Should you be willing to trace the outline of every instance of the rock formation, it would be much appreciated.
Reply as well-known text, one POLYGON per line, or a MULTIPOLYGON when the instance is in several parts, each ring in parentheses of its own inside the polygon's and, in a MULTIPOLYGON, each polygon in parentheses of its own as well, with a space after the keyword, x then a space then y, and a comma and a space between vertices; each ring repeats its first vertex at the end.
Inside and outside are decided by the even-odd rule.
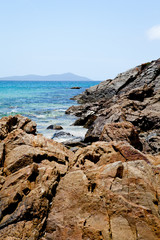
POLYGON ((109 143, 101 142, 97 142, 83 149, 78 150, 75 156, 73 165, 70 170, 60 182, 57 188, 57 192, 52 204, 48 217, 44 236, 42 240, 51 239, 99 239, 127 240, 146 239, 160 239, 160 222, 158 206, 159 202, 159 167, 151 165, 148 158, 137 150, 132 147, 128 144, 121 142, 113 142, 109 143))
POLYGON ((74 114, 79 117, 76 124, 82 124, 89 128, 85 138, 86 143, 79 144, 74 152, 51 139, 47 139, 36 132, 36 124, 31 120, 20 115, 5 117, 0 120, 0 240, 7 240, 112 240, 160 240, 160 156, 159 149, 160 145, 159 120, 160 116, 159 102, 160 98, 159 85, 159 60, 140 66, 120 75, 115 79, 102 83, 97 87, 93 87, 76 98, 87 102, 83 105, 71 107, 66 113, 74 114))
MULTIPOLYGON (((41 135, 33 135, 32 126, 30 134, 28 132, 28 128, 21 126, 26 122, 26 118, 20 116, 10 117, 12 116, 0 119, 1 129, 3 133, 1 138, 3 139, 0 143, 0 161, 1 165, 0 174, 0 239, 38 239, 43 230, 46 220, 52 199, 56 193, 56 189, 61 178, 67 171, 69 162, 72 162, 73 153, 60 144, 51 140, 45 138, 41 135)), ((30 121, 29 121, 30 125, 34 124, 30 121)))
POLYGON ((83 93, 74 98, 84 105, 70 107, 66 112, 68 114, 73 114, 80 118, 75 123, 75 125, 82 125, 88 128, 85 138, 85 142, 91 142, 99 140, 105 124, 112 124, 125 121, 132 123, 139 135, 140 140, 142 144, 143 151, 146 152, 158 153, 160 149, 160 59, 149 63, 143 64, 124 73, 119 74, 114 80, 108 80, 88 89, 83 93))

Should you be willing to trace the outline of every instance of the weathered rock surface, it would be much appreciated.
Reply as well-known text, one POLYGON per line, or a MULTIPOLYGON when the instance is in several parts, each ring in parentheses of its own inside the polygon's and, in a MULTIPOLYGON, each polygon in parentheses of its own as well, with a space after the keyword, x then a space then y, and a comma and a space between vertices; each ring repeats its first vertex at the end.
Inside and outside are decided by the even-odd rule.
MULTIPOLYGON (((8 131, 8 135, 0 142, 0 157, 1 161, 0 176, 0 239, 5 240, 47 240, 51 239, 60 240, 73 240, 77 239, 92 240, 102 239, 106 240, 113 239, 126 240, 130 239, 137 240, 158 240, 160 237, 160 210, 159 206, 160 200, 160 155, 154 156, 150 154, 146 155, 131 146, 138 142, 137 133, 131 123, 125 122, 112 125, 108 123, 105 127, 101 137, 106 140, 115 134, 116 140, 107 142, 100 141, 86 147, 78 149, 75 154, 67 149, 61 144, 45 138, 41 135, 37 135, 29 134, 20 128, 11 127, 12 131, 8 131), (135 136, 135 143, 133 140, 135 136)), ((8 121, 6 117, 6 125, 8 121)))
POLYGON ((28 133, 35 134, 36 132, 36 123, 32 121, 26 117, 22 117, 21 115, 14 115, 16 116, 3 117, 0 121, 0 140, 3 140, 8 134, 9 133, 15 129, 23 129, 24 131, 28 133))
MULTIPOLYGON (((15 129, 15 123, 10 129, 7 136, 0 144, 1 159, 0 182, 0 239, 38 239, 43 231, 50 206, 51 201, 55 194, 56 188, 61 178, 67 171, 69 162, 73 157, 73 153, 65 148, 62 144, 57 143, 52 140, 47 139, 40 135, 28 134, 17 125, 17 129, 15 129)), ((6 124, 3 119, 3 129, 7 129, 8 122, 12 117, 5 118, 6 124)), ((21 116, 17 117, 23 122, 27 121, 21 116)))
POLYGON ((142 239, 151 240, 160 238, 160 213, 158 209, 160 192, 159 185, 160 181, 159 174, 160 170, 157 166, 152 166, 148 158, 143 154, 129 145, 123 142, 113 142, 109 143, 101 142, 97 142, 92 145, 77 151, 75 157, 74 162, 71 166, 70 170, 63 178, 60 182, 57 188, 57 192, 53 200, 50 212, 48 216, 45 233, 41 240, 52 239, 86 239, 122 240, 129 239, 138 240, 142 239))
MULTIPOLYGON (((110 79, 100 83, 100 84, 89 88, 83 93, 79 95, 74 98, 76 100, 80 103, 93 102, 96 100, 104 98, 108 100, 114 96, 115 95, 120 95, 123 93, 127 93, 130 89, 140 88, 144 86, 144 84, 148 85, 152 83, 154 83, 155 90, 160 88, 160 59, 158 59, 158 60, 143 64, 118 75, 114 80, 110 79)), ((142 100, 142 96, 140 96, 140 99, 137 95, 136 99, 142 100)))
POLYGON ((66 112, 68 114, 73 114, 80 118, 75 123, 75 125, 83 125, 89 129, 86 134, 85 139, 86 142, 91 142, 99 140, 105 124, 127 121, 133 124, 138 133, 144 152, 158 153, 160 148, 160 77, 160 59, 159 59, 150 63, 143 64, 124 73, 120 74, 113 80, 108 80, 88 89, 83 93, 75 97, 79 103, 84 103, 83 105, 70 107, 66 112))
POLYGON ((159 152, 160 146, 160 109, 159 60, 150 63, 140 66, 120 75, 116 79, 101 84, 93 95, 94 87, 90 91, 85 101, 91 101, 92 96, 97 97, 98 101, 70 108, 67 112, 71 114, 76 114, 80 119, 78 124, 84 123, 89 129, 86 135, 86 141, 98 141, 87 146, 79 141, 78 148, 75 146, 75 154, 63 145, 36 133, 36 124, 29 119, 19 115, 6 117, 0 120, 0 240, 7 240, 103 240, 160 240, 160 156, 159 152), (103 89, 106 84, 108 89, 103 89), (104 98, 102 92, 106 94, 104 98))
POLYGON ((124 122, 112 123, 104 125, 104 127, 102 133, 99 140, 109 142, 114 140, 115 141, 125 141, 129 143, 136 148, 140 150, 142 150, 142 143, 140 142, 138 134, 135 128, 132 123, 125 121, 124 122))

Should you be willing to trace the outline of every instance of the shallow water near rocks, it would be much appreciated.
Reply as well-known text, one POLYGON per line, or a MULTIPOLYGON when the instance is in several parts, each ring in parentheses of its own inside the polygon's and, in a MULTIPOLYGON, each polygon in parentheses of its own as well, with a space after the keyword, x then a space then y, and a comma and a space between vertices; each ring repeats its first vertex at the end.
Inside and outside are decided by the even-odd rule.
MULTIPOLYGON (((63 131, 69 133, 75 137, 81 137, 83 138, 86 132, 86 129, 80 126, 72 126, 73 122, 77 119, 75 116, 66 115, 65 112, 71 105, 77 105, 76 101, 69 99, 74 96, 84 91, 85 89, 98 84, 99 81, 78 82, 64 81, 61 82, 55 81, 0 81, 0 117, 12 115, 20 114, 27 117, 31 119, 37 123, 37 127, 38 133, 42 133, 46 138, 52 138, 57 131, 57 130, 46 129, 51 124, 61 125, 63 127, 63 131), (80 89, 70 89, 76 86, 81 87, 80 89)), ((60 137, 55 140, 61 142, 68 139, 60 137)))

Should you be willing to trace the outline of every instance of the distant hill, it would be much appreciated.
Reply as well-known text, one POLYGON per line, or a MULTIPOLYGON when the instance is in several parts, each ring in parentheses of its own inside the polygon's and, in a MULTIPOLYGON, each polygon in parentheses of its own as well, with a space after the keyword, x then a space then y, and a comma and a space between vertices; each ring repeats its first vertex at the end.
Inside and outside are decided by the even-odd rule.
POLYGON ((92 81, 92 80, 85 77, 80 76, 70 73, 65 73, 63 74, 54 74, 45 76, 35 75, 16 76, 4 77, 0 78, 1 82, 2 80, 7 81, 92 81))

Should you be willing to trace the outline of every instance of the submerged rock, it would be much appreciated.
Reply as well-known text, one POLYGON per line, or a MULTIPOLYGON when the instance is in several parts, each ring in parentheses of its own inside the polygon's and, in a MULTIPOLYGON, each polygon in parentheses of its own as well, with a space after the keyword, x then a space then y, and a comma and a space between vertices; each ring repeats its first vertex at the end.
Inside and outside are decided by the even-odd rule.
POLYGON ((80 87, 74 86, 76 87, 71 87, 71 89, 80 89, 82 87, 80 87))

